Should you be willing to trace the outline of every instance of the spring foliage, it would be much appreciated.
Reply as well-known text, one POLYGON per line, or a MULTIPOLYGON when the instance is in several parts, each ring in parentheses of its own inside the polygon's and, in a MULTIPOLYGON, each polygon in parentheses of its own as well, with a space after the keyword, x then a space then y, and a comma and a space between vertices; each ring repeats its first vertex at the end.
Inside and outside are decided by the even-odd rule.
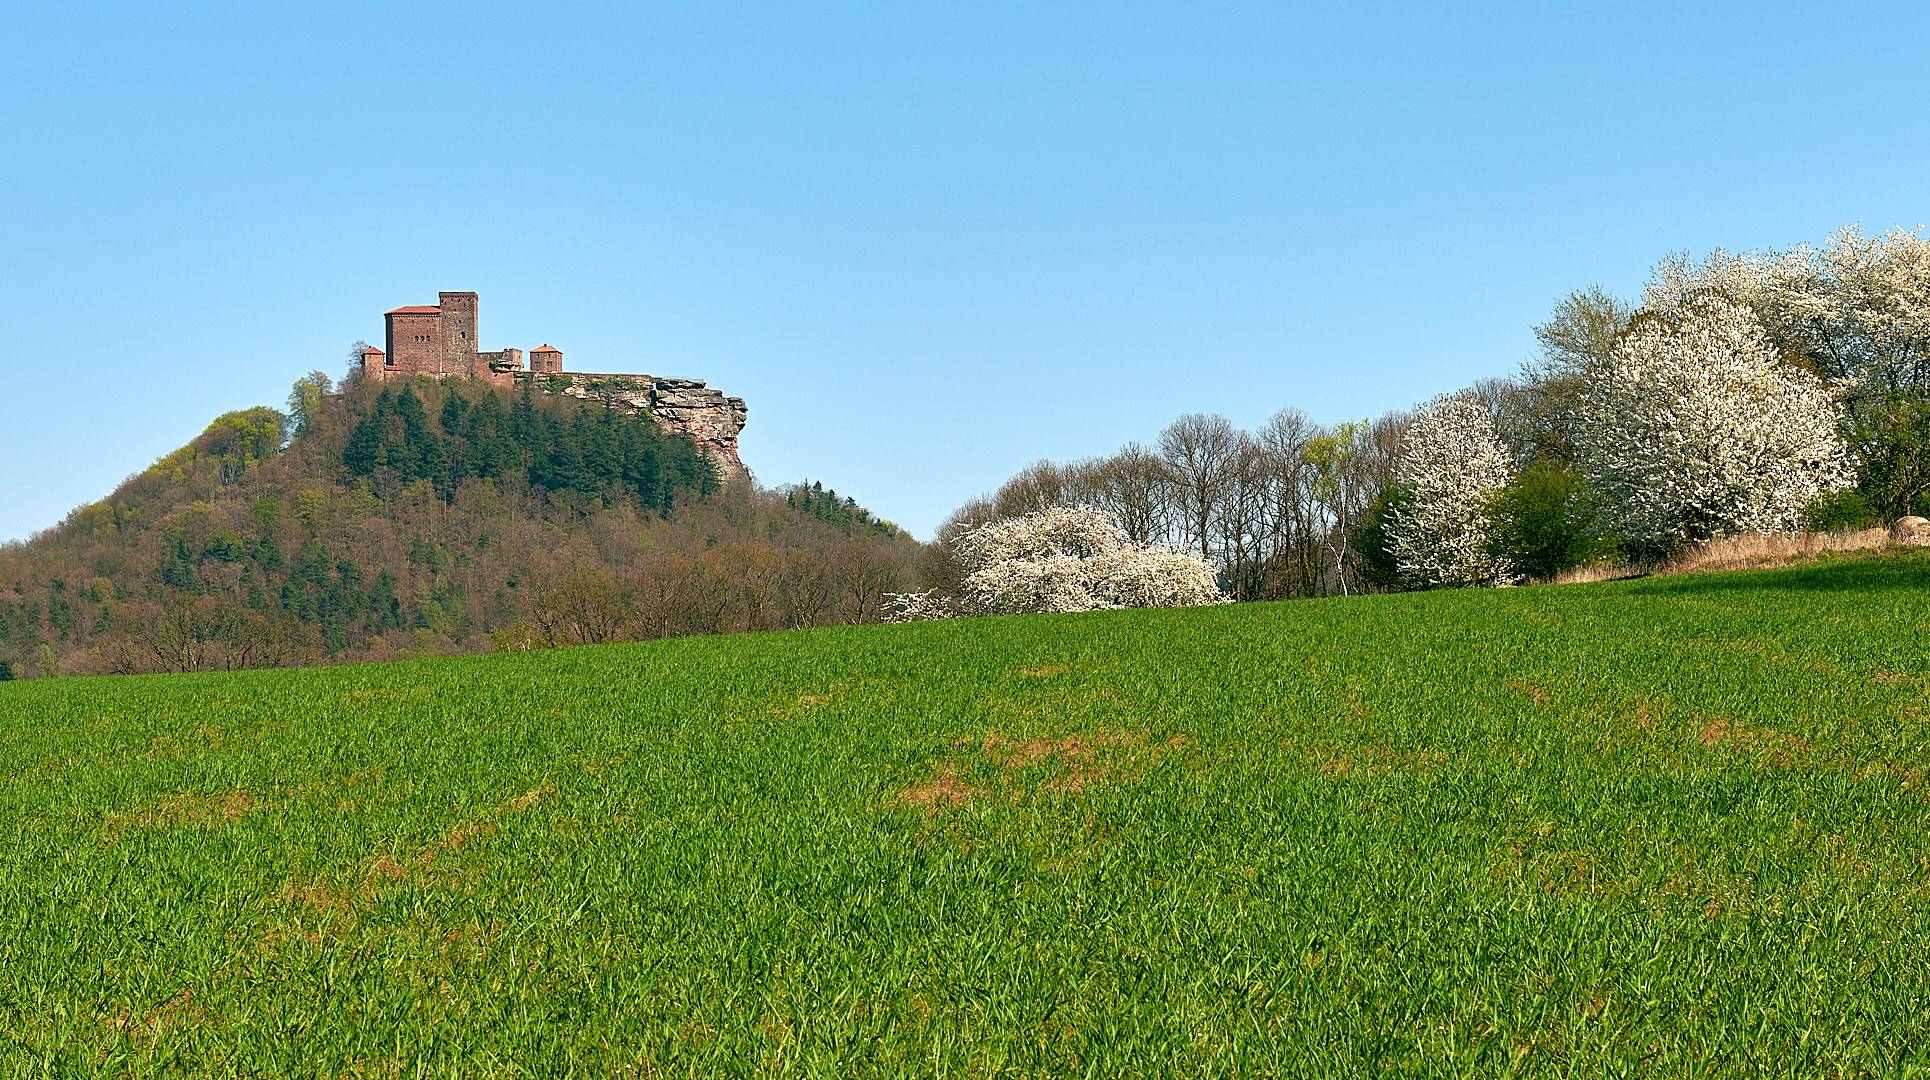
POLYGON ((1839 431, 1843 410, 1819 377, 1781 360, 1749 307, 1712 296, 1685 301, 1675 318, 1653 318, 1620 340, 1603 377, 1586 393, 1577 439, 1577 466, 1588 486, 1602 496, 1601 521, 1635 551, 1660 552, 1691 542, 1748 531, 1781 531, 1800 527, 1804 507, 1820 496, 1851 484, 1854 472, 1839 431))
POLYGON ((1652 312, 1682 316, 1703 297, 1717 295, 1750 307, 1772 340, 1860 399, 1871 400, 1896 390, 1930 391, 1930 244, 1916 228, 1868 237, 1854 225, 1836 231, 1819 249, 1803 244, 1784 251, 1732 254, 1718 250, 1698 264, 1678 256, 1663 261, 1645 292, 1644 307, 1652 312))
POLYGON ((1390 505, 1386 526, 1387 540, 1401 583, 1411 588, 1498 585, 1509 573, 1508 563, 1491 552, 1489 503, 1514 476, 1513 462, 1481 404, 1466 397, 1437 400, 1418 411, 1404 441, 1395 484, 1407 496, 1390 505))
POLYGON ((966 531, 954 543, 963 579, 963 594, 955 607, 921 593, 898 598, 898 620, 907 621, 955 613, 992 614, 1067 612, 1134 607, 1177 607, 1230 602, 1218 585, 1213 565, 1199 556, 1159 546, 1135 544, 1097 508, 1051 507, 1020 517, 989 522, 966 531))

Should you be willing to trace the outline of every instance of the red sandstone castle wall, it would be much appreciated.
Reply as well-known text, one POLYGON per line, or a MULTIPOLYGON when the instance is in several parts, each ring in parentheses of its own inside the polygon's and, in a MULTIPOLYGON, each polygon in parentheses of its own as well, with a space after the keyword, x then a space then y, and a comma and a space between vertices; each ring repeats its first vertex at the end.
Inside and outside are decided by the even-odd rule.
POLYGON ((433 309, 426 311, 398 311, 387 313, 386 349, 390 371, 440 373, 444 362, 441 314, 433 309))
MULTIPOLYGON (((522 350, 511 348, 482 353, 479 347, 479 301, 475 292, 440 292, 440 306, 405 306, 385 313, 387 351, 373 364, 365 356, 364 375, 380 379, 395 375, 422 374, 474 378, 502 387, 512 386, 516 375, 524 371, 522 350)), ((551 374, 563 372, 562 353, 546 344, 530 353, 530 370, 551 374)))
POLYGON ((440 373, 474 377, 478 375, 478 306, 478 298, 476 292, 440 292, 441 362, 440 373))

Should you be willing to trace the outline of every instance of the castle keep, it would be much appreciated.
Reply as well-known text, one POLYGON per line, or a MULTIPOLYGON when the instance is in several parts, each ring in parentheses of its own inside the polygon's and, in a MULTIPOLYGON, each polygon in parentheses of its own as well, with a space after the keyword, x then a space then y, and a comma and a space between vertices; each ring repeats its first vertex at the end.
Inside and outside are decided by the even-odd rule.
POLYGON ((526 367, 522 349, 510 348, 485 353, 479 348, 478 299, 475 292, 440 292, 438 306, 403 306, 385 313, 385 348, 368 347, 360 358, 364 377, 377 380, 414 376, 470 378, 508 389, 530 384, 536 391, 598 401, 633 414, 645 410, 667 431, 693 440, 727 484, 748 480, 748 472, 738 457, 738 435, 748 419, 744 399, 725 396, 700 381, 634 374, 564 373, 562 352, 546 344, 530 351, 526 367))

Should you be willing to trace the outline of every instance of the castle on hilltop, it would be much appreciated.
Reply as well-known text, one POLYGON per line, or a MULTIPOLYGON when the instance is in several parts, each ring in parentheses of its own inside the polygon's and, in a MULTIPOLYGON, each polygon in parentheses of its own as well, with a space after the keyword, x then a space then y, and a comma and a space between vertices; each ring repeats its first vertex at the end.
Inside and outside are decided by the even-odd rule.
POLYGON ((404 306, 385 312, 385 348, 366 347, 360 357, 363 377, 378 380, 415 376, 469 378, 511 390, 524 384, 539 392, 599 401, 630 413, 647 412, 667 431, 693 440, 727 485, 750 479, 739 457, 737 436, 748 419, 744 399, 724 396, 701 381, 636 374, 564 373, 562 352, 546 344, 529 351, 527 367, 522 349, 480 351, 477 293, 444 291, 435 306, 404 306))
MULTIPOLYGON (((491 352, 479 351, 478 296, 473 292, 440 292, 438 306, 403 306, 385 313, 385 349, 370 347, 362 352, 363 373, 382 380, 397 375, 424 375, 475 378, 503 385, 512 385, 514 372, 524 371, 524 350, 512 348, 491 352)), ((531 351, 529 371, 554 374, 562 370, 562 353, 546 344, 531 351)))

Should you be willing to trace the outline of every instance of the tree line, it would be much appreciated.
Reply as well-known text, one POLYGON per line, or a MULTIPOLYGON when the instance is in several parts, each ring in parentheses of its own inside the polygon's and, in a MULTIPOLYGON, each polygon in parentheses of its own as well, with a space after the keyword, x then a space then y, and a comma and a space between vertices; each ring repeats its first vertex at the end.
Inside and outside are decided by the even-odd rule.
POLYGON ((1376 588, 1372 564, 1350 541, 1370 521, 1376 502, 1392 477, 1409 414, 1393 412, 1376 420, 1323 425, 1296 409, 1286 407, 1255 431, 1241 430, 1220 415, 1188 414, 1172 422, 1150 446, 1132 442, 1113 455, 1065 463, 1041 461, 1023 470, 989 496, 969 500, 939 527, 923 563, 928 588, 960 589, 953 546, 963 533, 981 523, 1025 516, 1049 507, 1090 505, 1104 511, 1134 545, 1166 545, 1200 555, 1217 566, 1229 593, 1238 600, 1262 600, 1363 592, 1376 588))
POLYGON ((927 584, 943 594, 962 590, 955 542, 976 527, 1058 506, 1098 507, 1136 543, 1164 544, 1208 558, 1235 599, 1254 600, 1549 578, 1592 561, 1661 561, 1687 544, 1744 531, 1861 528, 1930 510, 1930 244, 1915 230, 1868 236, 1851 226, 1815 248, 1662 260, 1636 303, 1593 286, 1564 297, 1535 332, 1539 352, 1514 372, 1375 419, 1326 425, 1287 407, 1250 432, 1217 415, 1182 415, 1148 444, 1131 443, 1107 457, 1028 466, 989 496, 969 500, 942 525, 924 559, 927 584))

